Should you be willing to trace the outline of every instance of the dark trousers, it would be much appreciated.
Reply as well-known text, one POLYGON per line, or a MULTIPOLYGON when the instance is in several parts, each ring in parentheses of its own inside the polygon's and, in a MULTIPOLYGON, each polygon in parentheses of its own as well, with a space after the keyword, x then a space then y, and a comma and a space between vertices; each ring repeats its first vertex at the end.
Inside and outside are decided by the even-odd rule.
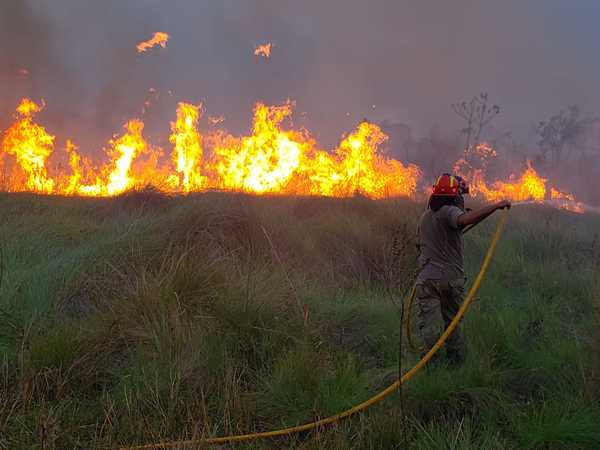
MULTIPOLYGON (((424 354, 428 352, 438 340, 442 332, 450 323, 458 311, 463 300, 465 280, 461 278, 453 280, 438 280, 432 279, 419 282, 416 287, 416 296, 418 311, 418 326, 424 342, 424 354)), ((446 342, 447 357, 454 362, 460 362, 464 361, 465 349, 464 339, 460 325, 454 329, 446 342)))

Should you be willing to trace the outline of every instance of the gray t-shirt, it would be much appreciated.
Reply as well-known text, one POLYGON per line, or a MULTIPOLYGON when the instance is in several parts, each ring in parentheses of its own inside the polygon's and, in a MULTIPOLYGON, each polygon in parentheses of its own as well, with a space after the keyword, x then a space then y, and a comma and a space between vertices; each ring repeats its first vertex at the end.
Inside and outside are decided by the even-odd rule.
POLYGON ((439 279, 450 280, 464 277, 463 256, 463 240, 462 231, 457 222, 459 217, 465 212, 461 209, 455 206, 446 205, 435 212, 429 209, 421 216, 417 230, 419 255, 418 261, 419 265, 419 272, 417 276, 417 283, 429 279, 439 279))

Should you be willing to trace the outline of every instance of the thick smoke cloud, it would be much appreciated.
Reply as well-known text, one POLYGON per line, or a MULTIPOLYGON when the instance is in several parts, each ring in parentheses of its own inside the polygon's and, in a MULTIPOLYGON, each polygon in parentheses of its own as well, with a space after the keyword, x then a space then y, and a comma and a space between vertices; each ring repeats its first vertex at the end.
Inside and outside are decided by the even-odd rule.
POLYGON ((159 96, 146 118, 149 133, 165 137, 178 100, 204 101, 209 113, 225 115, 229 130, 242 133, 248 127, 253 103, 257 100, 275 104, 289 98, 297 100, 298 124, 307 126, 319 140, 329 145, 361 119, 410 123, 417 134, 425 134, 435 122, 450 130, 459 126, 448 105, 486 89, 504 111, 495 126, 526 131, 532 123, 569 104, 579 104, 587 111, 600 111, 600 92, 593 89, 600 73, 594 46, 600 36, 593 19, 600 15, 600 3, 551 0, 484 2, 474 0, 440 1, 377 0, 368 2, 355 0, 225 0, 206 2, 144 0, 83 2, 75 0, 4 0, 0 6, 0 112, 5 123, 21 94, 46 99, 48 107, 44 118, 55 126, 53 132, 62 132, 88 144, 105 142, 129 118, 139 114, 150 87, 157 89, 159 96), (167 47, 138 56, 134 45, 159 30, 172 34, 167 47), (254 45, 267 41, 273 42, 273 56, 267 62, 251 54, 254 45), (27 77, 19 74, 21 67, 30 71, 27 77))

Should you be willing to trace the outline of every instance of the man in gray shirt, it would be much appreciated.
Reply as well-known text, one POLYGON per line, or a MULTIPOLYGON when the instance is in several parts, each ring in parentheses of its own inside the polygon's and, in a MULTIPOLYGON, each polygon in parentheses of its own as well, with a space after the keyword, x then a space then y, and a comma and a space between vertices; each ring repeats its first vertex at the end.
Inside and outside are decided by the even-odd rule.
MULTIPOLYGON (((446 327, 450 324, 462 303, 466 278, 463 263, 463 230, 466 226, 477 224, 499 209, 510 208, 510 201, 504 200, 474 211, 465 212, 463 195, 468 193, 468 186, 461 177, 449 174, 444 174, 437 178, 427 209, 420 219, 418 227, 419 270, 416 283, 416 297, 418 308, 418 324, 425 346, 423 352, 428 353, 440 336, 441 322, 446 327)), ((459 364, 464 361, 465 349, 461 328, 457 327, 447 340, 447 358, 451 364, 459 364)))

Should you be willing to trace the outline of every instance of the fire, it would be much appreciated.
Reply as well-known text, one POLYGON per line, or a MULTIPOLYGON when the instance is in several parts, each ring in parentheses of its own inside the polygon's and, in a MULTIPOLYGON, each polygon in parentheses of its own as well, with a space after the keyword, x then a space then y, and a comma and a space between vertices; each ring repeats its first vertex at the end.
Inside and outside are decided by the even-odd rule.
POLYGON ((155 46, 159 45, 163 48, 165 48, 168 40, 169 40, 169 34, 162 32, 155 32, 152 38, 146 41, 141 42, 137 45, 137 49, 138 53, 142 53, 155 46))
POLYGON ((577 201, 572 194, 562 192, 554 188, 551 188, 551 199, 556 203, 559 208, 567 210, 578 213, 583 213, 585 210, 583 203, 577 201))
POLYGON ((25 98, 20 103, 16 110, 18 114, 24 117, 30 117, 34 114, 41 111, 45 106, 44 102, 40 105, 36 104, 36 103, 29 99, 25 98))
POLYGON ((457 161, 454 166, 454 172, 469 180, 471 195, 483 197, 486 201, 495 201, 507 198, 513 202, 527 202, 542 203, 547 202, 554 206, 576 212, 582 212, 586 209, 583 204, 575 200, 574 196, 559 191, 550 186, 550 200, 548 197, 547 180, 539 175, 529 161, 526 170, 518 176, 514 174, 510 176, 508 181, 497 181, 490 183, 486 180, 486 172, 489 162, 497 156, 495 149, 487 143, 483 143, 467 150, 462 158, 457 161))
POLYGON ((212 126, 216 126, 224 122, 225 121, 225 117, 223 116, 209 116, 208 119, 209 124, 212 126))
POLYGON ((496 181, 489 183, 486 178, 487 168, 491 160, 497 156, 496 150, 490 145, 486 143, 481 143, 466 150, 463 156, 454 165, 454 172, 469 180, 471 194, 475 196, 481 196, 490 201, 495 201, 503 199, 508 199, 514 202, 530 201, 543 202, 546 195, 546 179, 539 176, 529 161, 525 171, 519 175, 512 174, 507 181, 496 181))
POLYGON ((203 150, 201 137, 197 131, 197 127, 200 113, 200 106, 184 103, 179 103, 176 122, 172 123, 171 126, 173 133, 170 137, 170 142, 174 145, 173 160, 176 166, 175 168, 179 175, 176 181, 176 186, 180 186, 184 192, 188 192, 202 188, 205 179, 200 172, 200 166, 202 159, 203 150))
POLYGON ((79 156, 74 145, 67 141, 67 152, 69 156, 69 165, 72 173, 67 179, 67 183, 60 193, 69 195, 76 194, 86 196, 111 196, 119 194, 135 186, 142 177, 142 173, 132 174, 132 165, 135 159, 147 150, 147 145, 142 136, 144 125, 140 120, 135 119, 128 122, 124 125, 125 132, 121 137, 115 138, 110 141, 111 148, 107 151, 107 155, 111 158, 111 162, 99 169, 94 169, 88 161, 79 156), (92 182, 82 182, 83 180, 92 182))
POLYGON ((267 43, 265 44, 259 45, 255 48, 254 53, 254 55, 259 56, 266 58, 270 58, 272 45, 271 43, 267 43))
POLYGON ((66 151, 69 157, 69 165, 71 169, 72 173, 68 178, 67 185, 65 188, 65 194, 71 195, 77 193, 78 187, 80 183, 82 176, 81 162, 81 158, 77 152, 77 147, 69 140, 67 140, 66 147, 66 151))
POLYGON ((254 117, 253 134, 238 140, 228 137, 225 143, 216 145, 215 153, 219 160, 215 167, 224 188, 259 193, 280 191, 286 188, 296 171, 300 168, 302 155, 309 149, 301 135, 292 131, 283 131, 280 127, 281 122, 291 115, 292 104, 288 103, 278 107, 268 107, 259 103, 256 107, 254 117))
MULTIPOLYGON (((109 141, 106 164, 95 165, 80 154, 76 145, 67 139, 66 152, 53 153, 55 138, 32 119, 44 106, 24 98, 17 108, 15 123, 3 135, 0 167, 9 180, 4 190, 67 195, 100 196, 114 196, 138 186, 151 185, 168 193, 186 193, 217 189, 263 194, 310 195, 344 197, 360 194, 376 199, 401 196, 414 198, 421 193, 418 187, 422 174, 419 167, 386 157, 382 149, 388 138, 377 125, 364 121, 342 139, 333 152, 320 149, 307 130, 290 127, 294 105, 291 101, 278 106, 256 104, 251 130, 247 135, 233 136, 215 125, 219 120, 208 118, 209 125, 207 132, 200 132, 201 106, 182 102, 178 104, 175 120, 171 123, 170 152, 151 146, 143 137, 144 123, 138 119, 127 121, 122 134, 109 141)), ((544 202, 580 213, 585 207, 572 196, 549 186, 530 164, 522 173, 513 175, 506 181, 488 181, 486 174, 488 161, 497 155, 491 146, 484 144, 474 148, 456 163, 455 170, 470 182, 472 195, 491 201, 507 198, 515 202, 531 201, 544 202)))
POLYGON ((218 181, 216 187, 256 193, 282 193, 307 195, 348 196, 358 192, 376 199, 388 196, 413 196, 421 171, 414 165, 405 166, 398 161, 387 159, 380 154, 380 146, 387 138, 378 126, 365 122, 361 123, 357 130, 344 139, 333 154, 318 149, 307 133, 282 130, 282 122, 291 115, 293 105, 289 103, 276 107, 269 107, 259 103, 256 108, 252 135, 238 139, 227 135, 218 137, 214 150, 217 162, 215 166, 218 181))
POLYGON ((235 138, 220 129, 211 128, 205 137, 197 130, 201 113, 200 106, 184 103, 179 103, 176 119, 171 125, 172 158, 164 162, 161 149, 151 149, 142 136, 144 125, 140 120, 131 120, 125 126, 124 134, 113 139, 107 152, 109 162, 97 168, 79 154, 74 144, 69 141, 66 148, 70 173, 60 173, 54 178, 47 178, 44 165, 53 148, 53 137, 31 144, 23 133, 16 134, 11 130, 24 128, 36 130, 36 134, 43 136, 43 128, 33 123, 30 116, 41 108, 32 102, 24 101, 19 107, 20 120, 9 131, 3 147, 8 155, 16 154, 15 148, 34 148, 42 158, 32 169, 21 164, 31 175, 31 182, 16 182, 11 189, 70 195, 103 196, 116 195, 139 185, 151 184, 169 192, 183 193, 214 189, 224 189, 260 194, 265 193, 340 196, 347 196, 359 193, 374 198, 393 196, 413 196, 421 174, 418 167, 387 158, 381 153, 381 146, 388 139, 378 126, 367 122, 360 123, 356 130, 344 138, 336 150, 330 153, 319 148, 306 130, 286 129, 285 123, 290 122, 294 103, 288 102, 279 106, 256 105, 251 134, 235 138))
POLYGON ((2 142, 2 152, 14 156, 19 167, 15 167, 12 176, 14 189, 21 184, 28 190, 52 194, 55 182, 47 176, 46 161, 53 151, 54 145, 54 136, 48 134, 44 128, 34 123, 32 119, 33 115, 43 109, 43 104, 39 105, 28 99, 23 99, 17 109, 17 120, 6 132, 2 142))
POLYGON ((497 156, 496 150, 490 145, 486 143, 480 143, 465 150, 463 156, 454 163, 454 172, 466 178, 478 178, 486 169, 490 161, 497 156))
MULTIPOLYGON (((336 152, 337 160, 324 165, 325 168, 330 166, 331 175, 321 179, 321 183, 317 183, 321 188, 320 194, 331 192, 343 195, 350 195, 355 191, 374 198, 382 198, 392 196, 414 196, 417 182, 421 175, 420 169, 413 165, 405 166, 397 160, 386 159, 379 151, 379 147, 388 139, 378 126, 367 122, 359 123, 358 129, 343 140, 336 152)), ((325 159, 324 154, 320 158, 325 159)))
POLYGON ((116 140, 110 141, 113 147, 112 151, 114 166, 108 177, 108 183, 105 188, 107 195, 113 195, 121 193, 134 186, 134 180, 130 175, 131 167, 133 160, 146 149, 146 144, 142 136, 144 126, 143 122, 136 120, 131 120, 125 126, 126 133, 116 140))
POLYGON ((480 192, 488 201, 495 201, 503 199, 508 199, 514 202, 533 200, 539 202, 543 202, 546 195, 546 179, 540 177, 529 163, 528 168, 520 175, 518 179, 513 175, 508 182, 498 181, 488 186, 481 177, 475 178, 473 185, 475 192, 480 192))

